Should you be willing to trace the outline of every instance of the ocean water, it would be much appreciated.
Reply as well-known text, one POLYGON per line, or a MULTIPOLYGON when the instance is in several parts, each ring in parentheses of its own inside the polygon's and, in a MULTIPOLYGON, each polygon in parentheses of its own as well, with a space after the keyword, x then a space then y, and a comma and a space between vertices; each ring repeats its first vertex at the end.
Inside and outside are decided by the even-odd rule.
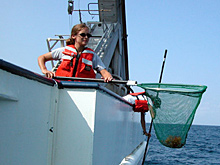
POLYGON ((195 164, 202 165, 220 165, 220 126, 210 126, 192 125, 189 131, 186 142, 185 146, 181 148, 177 149, 169 148, 164 146, 158 141, 152 128, 152 136, 149 143, 149 148, 148 152, 146 156, 145 165, 151 165, 155 164, 164 165, 176 165, 180 164, 187 165, 191 165, 195 164))

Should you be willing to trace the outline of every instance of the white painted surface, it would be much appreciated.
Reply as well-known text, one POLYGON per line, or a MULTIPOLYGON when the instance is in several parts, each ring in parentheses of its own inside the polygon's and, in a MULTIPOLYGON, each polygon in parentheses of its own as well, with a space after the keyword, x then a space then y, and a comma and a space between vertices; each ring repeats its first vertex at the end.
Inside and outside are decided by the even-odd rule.
POLYGON ((54 99, 53 95, 55 91, 54 87, 48 86, 26 78, 18 76, 2 70, 0 70, 0 75, 1 79, 0 84, 0 94, 9 95, 12 97, 17 98, 17 101, 1 99, 0 100, 0 164, 9 165, 29 165, 50 164, 50 158, 47 154, 51 154, 51 145, 49 141, 51 135, 49 131, 50 125, 51 127, 50 114, 54 112, 51 111, 53 107, 51 103, 52 103, 54 99))
POLYGON ((123 158, 129 154, 143 141, 143 137, 140 124, 141 123, 133 121, 139 121, 139 114, 133 112, 131 106, 100 90, 92 89, 62 89, 60 93, 59 104, 59 108, 57 121, 57 125, 55 129, 56 135, 54 163, 58 165, 63 164, 92 164, 96 165, 107 164, 111 165, 114 164, 120 164, 123 158))
POLYGON ((25 165, 45 165, 49 164, 58 165, 69 164, 92 165, 104 165, 120 164, 124 157, 130 154, 144 139, 139 121, 140 119, 139 113, 134 113, 131 106, 107 93, 102 90, 86 88, 74 88, 60 89, 43 84, 33 80, 18 76, 2 70, 0 70, 0 96, 5 96, 0 98, 0 158, 1 164, 5 164, 16 165, 20 164, 25 165), (49 131, 52 127, 53 132, 49 131))
POLYGON ((134 113, 131 106, 121 101, 110 96, 103 92, 97 92, 97 103, 95 128, 94 143, 94 157, 93 164, 103 164, 103 162, 110 165, 115 164, 120 164, 123 158, 129 154, 143 141, 143 137, 141 129, 141 126, 139 122, 133 122, 135 121, 139 121, 140 119, 139 113, 134 113))
POLYGON ((69 164, 91 164, 92 159, 93 141, 95 107, 96 91, 95 89, 61 89, 59 99, 59 107, 57 120, 57 124, 54 130, 56 140, 55 141, 55 147, 54 154, 55 152, 54 161, 54 165, 69 164))

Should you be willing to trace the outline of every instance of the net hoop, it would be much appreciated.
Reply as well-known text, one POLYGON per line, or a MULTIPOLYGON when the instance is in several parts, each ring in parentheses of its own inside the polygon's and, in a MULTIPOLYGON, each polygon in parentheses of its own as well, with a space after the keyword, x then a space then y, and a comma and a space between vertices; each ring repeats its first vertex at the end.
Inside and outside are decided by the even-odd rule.
POLYGON ((167 92, 184 93, 201 93, 201 94, 205 92, 207 88, 207 86, 203 85, 195 85, 179 84, 175 84, 159 83, 141 83, 141 84, 136 85, 146 90, 149 90, 157 92, 167 92))

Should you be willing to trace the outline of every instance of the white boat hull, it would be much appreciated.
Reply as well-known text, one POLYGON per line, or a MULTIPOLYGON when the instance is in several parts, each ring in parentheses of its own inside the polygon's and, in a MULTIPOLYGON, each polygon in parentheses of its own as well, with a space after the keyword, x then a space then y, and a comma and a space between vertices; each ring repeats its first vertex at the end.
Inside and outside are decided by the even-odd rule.
POLYGON ((8 69, 0 69, 0 129, 1 133, 0 140, 0 159, 2 164, 31 164, 42 165, 51 164, 55 165, 72 164, 92 165, 107 164, 126 164, 122 160, 131 153, 138 150, 138 155, 133 162, 139 162, 144 152, 143 147, 138 146, 144 141, 140 121, 140 114, 133 112, 131 105, 120 97, 96 83, 70 82, 63 82, 59 84, 59 88, 52 80, 47 79, 28 71, 6 63, 14 69, 21 72, 11 73, 11 67, 8 69))

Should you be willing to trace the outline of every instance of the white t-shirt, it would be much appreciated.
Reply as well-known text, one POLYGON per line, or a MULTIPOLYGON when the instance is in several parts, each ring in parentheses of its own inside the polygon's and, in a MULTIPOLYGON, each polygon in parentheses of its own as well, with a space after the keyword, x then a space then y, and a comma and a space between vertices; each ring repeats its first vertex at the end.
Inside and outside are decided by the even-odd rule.
MULTIPOLYGON (((95 53, 94 52, 93 61, 92 59, 93 65, 93 69, 97 71, 98 72, 99 72, 104 69, 106 68, 99 56, 95 53)), ((58 48, 52 51, 52 56, 54 60, 60 60, 64 55, 62 52, 64 51, 65 47, 60 47, 62 48, 58 48)))

